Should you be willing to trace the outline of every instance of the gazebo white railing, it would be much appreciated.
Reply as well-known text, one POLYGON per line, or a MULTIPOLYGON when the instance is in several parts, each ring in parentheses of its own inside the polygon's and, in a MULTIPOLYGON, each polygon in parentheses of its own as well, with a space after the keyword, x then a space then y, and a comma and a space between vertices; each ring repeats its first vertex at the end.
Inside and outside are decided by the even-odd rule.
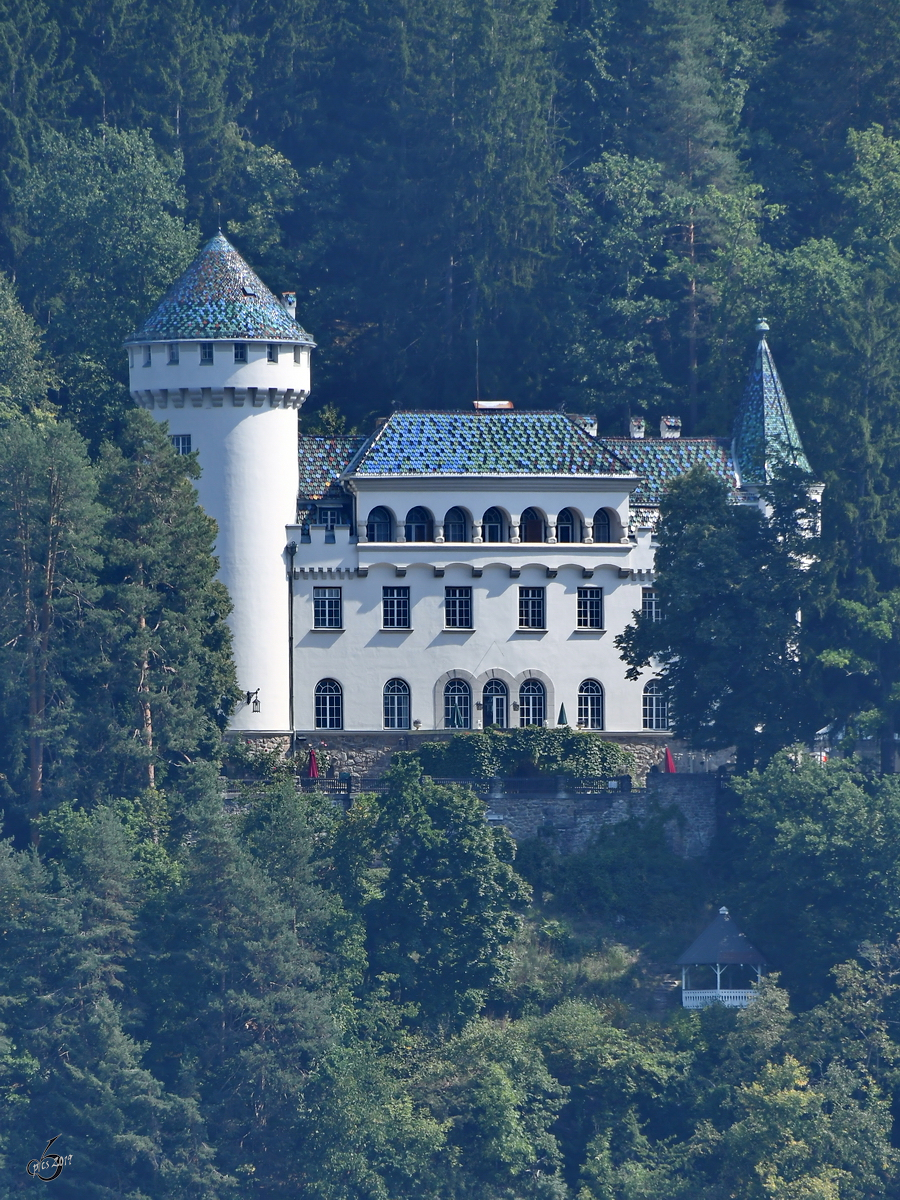
POLYGON ((684 1008, 693 1009, 702 1008, 714 1003, 720 1003, 726 1007, 737 1008, 743 1008, 753 1001, 757 993, 755 989, 682 989, 682 1004, 684 1008))

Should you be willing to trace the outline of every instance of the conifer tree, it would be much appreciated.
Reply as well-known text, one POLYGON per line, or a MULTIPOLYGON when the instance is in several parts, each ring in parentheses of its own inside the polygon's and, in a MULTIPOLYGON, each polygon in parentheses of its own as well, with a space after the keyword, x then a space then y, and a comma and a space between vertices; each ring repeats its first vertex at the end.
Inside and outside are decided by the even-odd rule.
POLYGON ((256 1196, 269 1196, 292 1184, 295 1168, 291 1162, 306 1078, 332 1036, 332 1021, 314 950, 307 941, 307 924, 319 918, 314 908, 289 907, 240 842, 213 789, 192 807, 184 848, 182 885, 146 913, 141 989, 147 1004, 146 1034, 152 1039, 152 1060, 164 1081, 195 1096, 206 1118, 220 1168, 250 1182, 256 1196))
POLYGON ((175 1200, 190 1194, 213 1200, 229 1193, 227 1182, 213 1166, 194 1103, 166 1092, 143 1065, 141 1049, 124 1030, 119 1001, 130 954, 136 907, 133 863, 118 820, 101 809, 80 830, 80 846, 69 846, 66 856, 81 879, 71 880, 62 868, 53 873, 31 853, 13 854, 5 844, 0 859, 0 905, 3 917, 0 992, 4 998, 3 1023, 14 1054, 13 1075, 17 1099, 8 1133, 8 1155, 24 1175, 24 1163, 40 1154, 47 1139, 60 1133, 59 1151, 74 1157, 54 1184, 62 1196, 109 1200, 122 1195, 146 1195, 175 1200))
POLYGON ((143 412, 134 410, 124 416, 122 433, 116 445, 105 444, 98 466, 103 522, 103 566, 94 626, 99 651, 81 695, 85 740, 103 757, 101 770, 95 758, 81 764, 86 794, 108 788, 115 794, 133 794, 135 789, 160 787, 175 763, 185 764, 195 757, 216 758, 220 735, 237 692, 226 618, 231 605, 224 587, 215 578, 215 523, 201 511, 191 480, 200 474, 195 459, 176 455, 164 428, 143 412))
POLYGON ((44 809, 47 771, 73 757, 73 682, 84 663, 86 648, 84 633, 96 594, 100 511, 95 501, 96 482, 88 462, 83 441, 67 423, 21 417, 8 421, 0 437, 0 616, 3 664, 0 704, 3 711, 2 753, 4 780, 34 822, 44 809))

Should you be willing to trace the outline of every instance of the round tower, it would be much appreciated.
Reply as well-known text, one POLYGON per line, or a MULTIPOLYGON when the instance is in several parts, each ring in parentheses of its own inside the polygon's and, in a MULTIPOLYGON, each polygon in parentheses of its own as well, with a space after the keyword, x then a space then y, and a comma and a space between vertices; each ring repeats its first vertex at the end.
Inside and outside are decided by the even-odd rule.
POLYGON ((294 723, 290 707, 289 585, 285 527, 296 522, 298 487, 298 410, 309 393, 312 340, 294 319, 295 296, 289 292, 278 301, 221 233, 211 239, 137 332, 127 339, 131 398, 161 421, 167 421, 174 446, 183 454, 196 450, 202 473, 197 484, 201 505, 218 522, 219 575, 230 592, 234 608, 230 620, 239 687, 245 692, 230 722, 237 730, 288 732, 294 723))

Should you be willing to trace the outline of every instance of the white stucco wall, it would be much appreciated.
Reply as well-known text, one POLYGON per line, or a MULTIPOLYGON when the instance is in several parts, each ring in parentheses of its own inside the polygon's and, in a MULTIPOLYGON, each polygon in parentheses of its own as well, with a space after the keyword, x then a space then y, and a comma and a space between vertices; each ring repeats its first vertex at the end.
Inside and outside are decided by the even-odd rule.
MULTIPOLYGON (((487 678, 498 677, 507 684, 511 705, 524 678, 536 677, 546 685, 548 725, 555 725, 561 703, 572 726, 578 719, 578 687, 585 678, 597 679, 604 688, 605 729, 620 732, 641 731, 643 683, 628 681, 613 640, 641 606, 642 588, 652 583, 652 549, 648 538, 605 545, 384 543, 359 545, 350 530, 338 528, 330 541, 325 531, 313 527, 305 544, 298 527, 286 531, 298 544, 294 571, 295 717, 297 730, 315 729, 314 692, 317 681, 329 677, 343 686, 345 730, 371 731, 383 728, 382 688, 390 678, 403 678, 411 689, 411 719, 425 729, 444 728, 443 686, 451 676, 468 681, 476 705, 487 678), (383 586, 409 586, 412 628, 407 631, 384 631, 381 614, 383 586), (542 633, 518 629, 519 586, 546 587, 547 630, 542 633), (444 626, 444 587, 471 586, 473 599, 473 630, 447 630, 444 626), (343 631, 314 628, 313 587, 336 586, 342 588, 343 631), (601 586, 604 596, 604 631, 584 631, 577 628, 577 587, 601 586)), ((591 513, 598 507, 613 507, 627 524, 627 492, 601 491, 583 481, 548 484, 498 479, 473 488, 467 496, 434 480, 417 490, 385 484, 359 498, 360 522, 376 502, 405 514, 412 500, 441 515, 453 502, 479 513, 492 504, 511 513, 532 505, 555 513, 564 506, 591 513)), ((475 707, 473 725, 478 728, 482 712, 475 707)), ((511 711, 510 723, 518 723, 519 713, 511 711)))
POLYGON ((202 396, 204 389, 221 399, 225 388, 236 389, 239 395, 252 387, 266 395, 273 388, 282 396, 303 399, 308 395, 310 387, 310 348, 296 343, 272 343, 278 346, 278 362, 267 362, 267 342, 246 342, 247 362, 234 362, 234 341, 213 341, 213 362, 201 362, 201 342, 184 340, 174 343, 161 342, 135 344, 128 347, 129 360, 130 390, 137 403, 175 404, 183 388, 193 396, 202 396), (178 363, 169 362, 169 344, 178 345, 178 363), (145 350, 149 346, 150 364, 145 366, 145 350), (296 362, 294 345, 299 346, 296 362))
POLYGON ((197 483, 200 504, 219 524, 216 553, 220 561, 219 577, 229 590, 234 607, 230 619, 239 687, 246 692, 259 690, 260 713, 253 713, 252 704, 240 703, 230 723, 237 730, 282 731, 290 730, 288 624, 289 599, 285 550, 285 527, 296 520, 298 476, 296 407, 277 404, 212 404, 208 399, 203 403, 187 403, 180 407, 147 405, 156 419, 168 422, 170 435, 189 434, 203 474, 197 483))

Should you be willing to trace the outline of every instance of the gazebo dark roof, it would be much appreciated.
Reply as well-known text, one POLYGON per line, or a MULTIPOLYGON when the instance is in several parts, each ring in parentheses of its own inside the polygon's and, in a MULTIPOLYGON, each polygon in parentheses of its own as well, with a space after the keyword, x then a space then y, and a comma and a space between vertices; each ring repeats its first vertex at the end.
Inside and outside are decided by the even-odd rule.
POLYGON ((765 959, 736 926, 730 916, 727 909, 723 907, 715 919, 677 960, 679 966, 710 964, 743 964, 757 966, 765 965, 765 959))

